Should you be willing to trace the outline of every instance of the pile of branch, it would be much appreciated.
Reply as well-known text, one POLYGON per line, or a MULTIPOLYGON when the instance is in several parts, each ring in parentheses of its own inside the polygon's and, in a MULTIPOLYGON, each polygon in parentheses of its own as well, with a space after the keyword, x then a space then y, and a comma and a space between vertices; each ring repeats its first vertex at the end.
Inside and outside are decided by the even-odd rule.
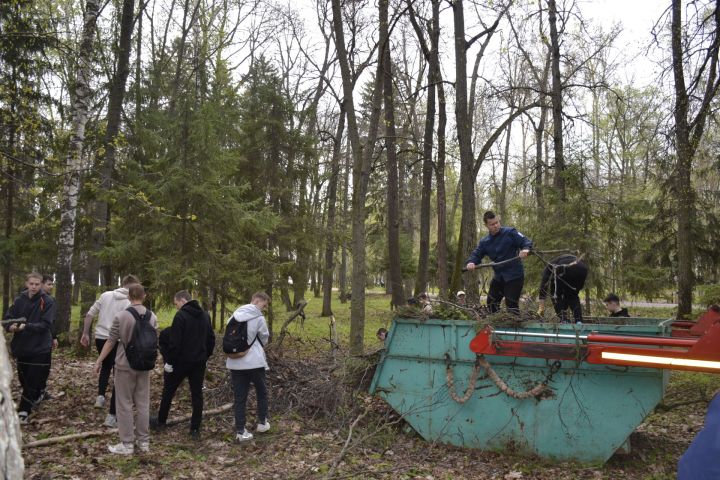
POLYGON ((374 373, 377 357, 352 358, 348 360, 343 355, 336 357, 330 352, 316 352, 307 357, 280 355, 270 351, 268 360, 271 366, 268 376, 270 387, 272 391, 273 410, 281 412, 293 412, 312 417, 319 416, 330 418, 334 416, 340 407, 347 407, 352 400, 354 392, 366 389, 374 373))

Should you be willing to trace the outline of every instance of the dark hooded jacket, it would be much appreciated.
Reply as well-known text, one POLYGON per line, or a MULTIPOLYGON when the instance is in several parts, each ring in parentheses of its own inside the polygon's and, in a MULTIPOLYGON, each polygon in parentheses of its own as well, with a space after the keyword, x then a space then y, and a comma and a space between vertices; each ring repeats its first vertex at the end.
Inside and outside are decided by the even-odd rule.
POLYGON ((212 329, 209 317, 207 313, 196 300, 191 300, 182 306, 176 313, 170 330, 166 362, 172 365, 183 363, 192 363, 205 362, 212 355, 215 345, 215 335, 212 329))
POLYGON ((550 265, 546 266, 542 275, 539 291, 539 299, 543 300, 549 295, 552 297, 556 295, 560 296, 569 297, 577 296, 584 286, 588 273, 588 266, 581 260, 577 261, 577 256, 566 254, 558 257, 550 261, 550 265), (553 278, 553 269, 556 276, 556 278, 553 278), (551 265, 555 266, 554 270, 551 265))
POLYGON ((162 355, 164 363, 169 363, 168 360, 170 339, 171 327, 165 327, 160 333, 158 337, 158 345, 160 353, 162 355))
MULTIPOLYGON (((28 295, 27 291, 23 291, 15 300, 13 304, 6 313, 4 318, 9 319, 25 317, 26 321, 24 329, 15 333, 11 342, 11 351, 14 357, 23 357, 49 353, 52 349, 52 327, 55 317, 56 307, 53 298, 41 291, 31 298, 28 295)), ((10 325, 5 325, 7 331, 10 325)))
POLYGON ((628 308, 623 308, 615 312, 612 313, 608 316, 611 317, 630 317, 629 313, 627 309, 628 308))

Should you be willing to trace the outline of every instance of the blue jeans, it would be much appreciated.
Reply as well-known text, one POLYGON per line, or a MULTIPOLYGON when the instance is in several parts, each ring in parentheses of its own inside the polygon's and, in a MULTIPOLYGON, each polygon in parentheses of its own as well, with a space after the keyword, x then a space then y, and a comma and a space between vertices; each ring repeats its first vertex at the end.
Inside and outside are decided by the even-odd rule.
POLYGON ((232 380, 235 404, 234 403, 235 415, 235 425, 238 433, 243 433, 245 429, 246 419, 246 404, 250 383, 254 384, 257 398, 257 405, 258 423, 266 423, 268 412, 268 395, 265 380, 265 368, 256 368, 258 369, 240 370, 230 370, 232 380))

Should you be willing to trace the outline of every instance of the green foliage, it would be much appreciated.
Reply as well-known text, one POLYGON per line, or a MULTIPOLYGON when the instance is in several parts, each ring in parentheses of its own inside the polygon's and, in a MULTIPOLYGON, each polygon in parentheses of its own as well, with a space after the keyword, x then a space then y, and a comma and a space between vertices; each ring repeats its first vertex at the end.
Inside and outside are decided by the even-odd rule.
POLYGON ((53 187, 59 182, 51 177, 55 166, 52 160, 53 134, 54 126, 49 114, 53 101, 48 95, 42 84, 44 78, 52 67, 50 51, 54 43, 54 37, 44 34, 50 27, 49 15, 36 2, 20 1, 0 2, 0 168, 3 173, 0 183, 2 203, 1 215, 4 228, 0 255, 4 270, 19 281, 28 269, 48 271, 55 258, 57 237, 53 187))
POLYGON ((704 306, 716 304, 720 305, 720 284, 713 284, 709 285, 704 285, 699 288, 700 292, 698 301, 704 306))

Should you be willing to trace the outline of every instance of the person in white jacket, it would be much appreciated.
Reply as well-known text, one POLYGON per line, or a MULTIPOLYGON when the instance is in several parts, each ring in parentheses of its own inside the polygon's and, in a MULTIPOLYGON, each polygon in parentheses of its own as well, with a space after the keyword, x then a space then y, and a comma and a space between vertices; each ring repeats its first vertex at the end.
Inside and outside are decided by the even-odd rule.
POLYGON ((254 384, 256 390, 258 421, 256 431, 260 433, 266 432, 271 428, 268 419, 268 394, 265 379, 265 370, 269 369, 263 346, 267 344, 270 334, 262 311, 269 305, 270 297, 264 292, 257 292, 252 296, 251 303, 238 308, 228 322, 233 318, 239 322, 247 322, 247 338, 250 348, 245 355, 239 358, 227 358, 226 366, 230 371, 232 380, 234 396, 235 424, 237 433, 236 440, 241 442, 250 441, 254 437, 246 428, 246 404, 250 383, 254 384))
MULTIPOLYGON (((85 316, 83 332, 80 342, 83 347, 88 348, 90 340, 90 330, 94 317, 99 317, 95 329, 95 344, 99 355, 108 338, 113 321, 116 315, 130 306, 130 301, 128 297, 128 287, 135 284, 140 284, 139 279, 133 275, 126 275, 122 281, 122 287, 102 293, 98 299, 91 307, 85 316)), ((114 366, 117 344, 113 351, 104 359, 98 380, 98 394, 95 404, 95 408, 103 408, 106 403, 105 395, 114 366)), ((111 427, 115 427, 117 423, 115 399, 115 388, 113 387, 108 416, 106 416, 105 425, 111 427)))

